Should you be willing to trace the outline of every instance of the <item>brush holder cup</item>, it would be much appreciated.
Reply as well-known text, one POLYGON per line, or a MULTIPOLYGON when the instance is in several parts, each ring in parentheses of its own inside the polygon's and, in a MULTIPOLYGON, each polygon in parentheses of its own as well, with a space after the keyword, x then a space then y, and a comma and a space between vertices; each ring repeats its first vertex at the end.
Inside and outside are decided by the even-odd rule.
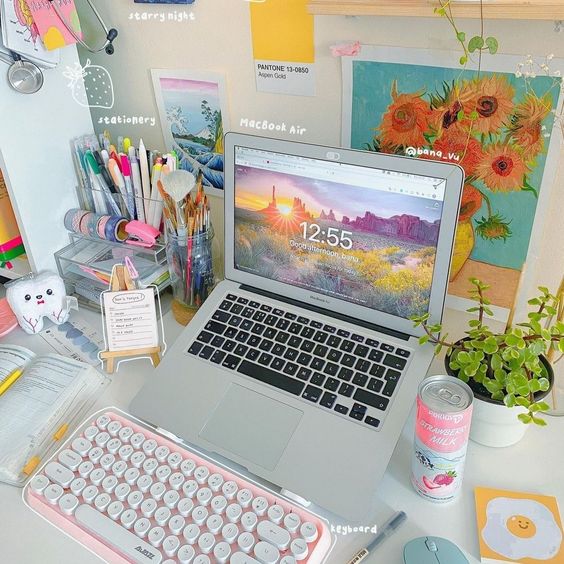
POLYGON ((220 252, 219 243, 215 238, 213 227, 210 226, 207 231, 190 237, 186 235, 167 232, 166 252, 173 294, 172 310, 175 318, 181 325, 187 325, 199 308, 204 302, 213 289, 216 283, 216 278, 213 265, 213 258, 220 252))

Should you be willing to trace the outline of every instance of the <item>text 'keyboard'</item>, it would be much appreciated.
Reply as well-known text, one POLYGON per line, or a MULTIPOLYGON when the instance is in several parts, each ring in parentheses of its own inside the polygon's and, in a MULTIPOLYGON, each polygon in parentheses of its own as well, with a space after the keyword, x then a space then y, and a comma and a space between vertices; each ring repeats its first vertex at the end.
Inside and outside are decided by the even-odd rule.
POLYGON ((188 353, 302 398, 336 414, 359 422, 374 429, 379 428, 410 357, 410 351, 357 333, 242 296, 228 294, 189 347, 188 353))
POLYGON ((313 514, 200 457, 191 451, 139 425, 124 414, 106 412, 70 439, 62 450, 38 472, 24 490, 25 500, 39 513, 72 536, 80 529, 80 541, 104 558, 112 562, 206 564, 222 563, 239 564, 272 564, 321 563, 331 547, 331 538, 326 524, 313 514))

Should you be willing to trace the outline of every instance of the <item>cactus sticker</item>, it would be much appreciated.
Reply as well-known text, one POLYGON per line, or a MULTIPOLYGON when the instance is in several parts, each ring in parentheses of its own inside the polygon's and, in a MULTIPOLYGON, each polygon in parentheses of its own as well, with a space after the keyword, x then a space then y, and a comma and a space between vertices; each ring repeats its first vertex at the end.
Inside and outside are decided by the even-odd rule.
POLYGON ((109 109, 113 108, 115 100, 112 78, 108 70, 101 66, 97 65, 92 65, 88 58, 84 67, 77 63, 72 67, 67 66, 65 71, 63 71, 63 76, 69 80, 68 87, 71 91, 73 99, 80 105, 84 107, 109 109))

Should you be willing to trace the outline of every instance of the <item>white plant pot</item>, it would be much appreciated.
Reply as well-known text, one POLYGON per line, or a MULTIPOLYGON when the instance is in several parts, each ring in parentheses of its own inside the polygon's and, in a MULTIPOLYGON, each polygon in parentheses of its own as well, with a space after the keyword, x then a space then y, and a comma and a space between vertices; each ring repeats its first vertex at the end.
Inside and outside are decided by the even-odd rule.
POLYGON ((527 412, 526 409, 520 406, 509 408, 502 404, 491 403, 474 397, 472 421, 470 433, 470 439, 482 445, 493 447, 504 447, 512 445, 516 443, 522 439, 529 426, 521 422, 518 418, 518 414, 527 412))

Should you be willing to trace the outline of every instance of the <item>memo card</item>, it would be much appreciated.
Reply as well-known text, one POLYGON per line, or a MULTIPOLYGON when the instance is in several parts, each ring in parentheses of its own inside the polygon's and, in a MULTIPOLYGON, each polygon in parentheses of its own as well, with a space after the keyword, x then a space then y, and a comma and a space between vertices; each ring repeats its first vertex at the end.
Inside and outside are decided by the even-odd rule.
POLYGON ((154 291, 151 287, 146 289, 107 292, 103 292, 103 303, 105 314, 105 324, 108 348, 109 351, 126 351, 159 346, 159 339, 154 291))
POLYGON ((481 562, 487 564, 517 563, 526 564, 542 563, 547 564, 564 564, 563 530, 556 497, 536 494, 508 491, 478 487, 475 491, 475 498, 481 562))

